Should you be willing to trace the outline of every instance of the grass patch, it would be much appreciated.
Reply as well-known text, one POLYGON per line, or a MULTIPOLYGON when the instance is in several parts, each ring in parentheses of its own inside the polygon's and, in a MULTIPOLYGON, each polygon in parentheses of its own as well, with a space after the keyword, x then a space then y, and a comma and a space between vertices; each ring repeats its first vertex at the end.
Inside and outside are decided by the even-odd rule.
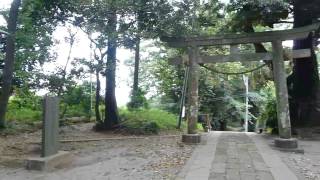
POLYGON ((131 111, 125 109, 121 109, 123 110, 120 110, 121 123, 122 127, 126 129, 129 133, 140 134, 155 134, 159 133, 159 131, 176 129, 176 126, 177 116, 168 112, 156 109, 139 110, 131 111))
POLYGON ((83 116, 88 117, 89 113, 90 112, 85 112, 83 109, 76 106, 69 106, 66 113, 64 115, 65 118, 74 117, 81 117, 83 116))
POLYGON ((197 128, 198 132, 204 132, 204 131, 203 127, 201 123, 197 123, 197 128))
POLYGON ((28 124, 29 123, 31 123, 36 122, 41 120, 41 111, 38 111, 25 108, 20 108, 22 109, 12 109, 7 112, 6 117, 8 121, 15 121, 28 124))

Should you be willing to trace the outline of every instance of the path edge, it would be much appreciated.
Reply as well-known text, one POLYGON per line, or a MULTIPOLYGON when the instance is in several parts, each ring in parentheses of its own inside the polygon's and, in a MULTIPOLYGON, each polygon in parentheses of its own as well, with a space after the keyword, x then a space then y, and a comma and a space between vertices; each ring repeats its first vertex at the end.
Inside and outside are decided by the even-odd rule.
POLYGON ((206 180, 209 178, 212 161, 214 160, 215 156, 216 149, 219 138, 221 134, 221 132, 217 131, 211 131, 200 138, 206 138, 206 144, 201 144, 197 145, 194 151, 189 159, 175 179, 178 180, 193 179, 197 173, 194 173, 194 171, 200 170, 205 173, 203 173, 199 176, 196 177, 197 180, 206 180), (206 151, 211 155, 206 158, 206 162, 210 162, 205 168, 201 167, 203 168, 196 167, 197 165, 196 161, 197 162, 199 158, 199 154, 203 154, 201 152, 206 150, 204 149, 210 149, 210 152, 206 151))
POLYGON ((282 160, 273 149, 271 149, 266 140, 261 137, 261 135, 258 135, 254 133, 246 133, 253 141, 255 144, 257 148, 263 159, 270 169, 271 172, 275 180, 286 180, 284 179, 293 180, 299 180, 297 177, 290 169, 282 160))

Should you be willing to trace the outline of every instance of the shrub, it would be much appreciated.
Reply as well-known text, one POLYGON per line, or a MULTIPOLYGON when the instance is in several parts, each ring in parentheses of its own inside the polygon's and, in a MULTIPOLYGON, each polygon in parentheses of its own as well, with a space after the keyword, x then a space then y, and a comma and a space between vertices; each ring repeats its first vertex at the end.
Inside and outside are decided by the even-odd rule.
POLYGON ((263 88, 262 93, 265 97, 266 98, 266 102, 263 108, 263 112, 261 114, 258 119, 259 124, 260 124, 258 128, 271 128, 272 133, 277 133, 278 129, 277 111, 276 108, 276 98, 274 93, 275 91, 274 85, 269 83, 263 88))
POLYGON ((130 133, 141 134, 156 134, 160 132, 158 131, 165 130, 172 130, 176 128, 176 121, 177 117, 174 115, 170 113, 160 110, 155 109, 145 110, 139 110, 131 111, 123 109, 121 111, 120 109, 121 126, 130 133))
POLYGON ((10 121, 17 121, 17 122, 26 124, 27 123, 31 123, 35 121, 40 121, 41 119, 41 98, 29 92, 30 93, 20 95, 18 94, 9 98, 8 110, 6 114, 6 119, 10 121))
POLYGON ((40 121, 41 119, 41 111, 38 111, 25 108, 20 108, 22 109, 9 109, 6 116, 9 121, 17 121, 23 123, 31 123, 35 121, 40 121))
POLYGON ((142 108, 148 109, 149 106, 146 97, 145 99, 146 92, 144 91, 140 88, 138 88, 137 94, 131 94, 131 99, 129 103, 128 102, 127 106, 129 110, 133 110, 137 109, 142 108))

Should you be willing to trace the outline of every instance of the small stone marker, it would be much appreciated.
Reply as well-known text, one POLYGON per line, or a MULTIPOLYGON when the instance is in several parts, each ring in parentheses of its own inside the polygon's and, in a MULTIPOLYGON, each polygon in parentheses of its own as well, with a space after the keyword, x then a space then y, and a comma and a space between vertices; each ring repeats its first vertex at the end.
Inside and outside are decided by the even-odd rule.
POLYGON ((52 97, 46 96, 43 101, 43 119, 42 140, 42 144, 41 157, 33 157, 26 160, 26 168, 29 170, 43 170, 48 171, 52 170, 58 167, 62 167, 71 164, 72 160, 72 156, 69 152, 59 151, 59 143, 58 139, 59 133, 59 99, 56 97, 52 97))
POLYGON ((59 113, 59 109, 58 107, 59 103, 59 99, 56 97, 50 97, 46 96, 44 99, 43 104, 43 119, 42 140, 42 152, 41 157, 45 157, 53 155, 58 153, 59 145, 58 139, 59 119, 58 120, 59 113))

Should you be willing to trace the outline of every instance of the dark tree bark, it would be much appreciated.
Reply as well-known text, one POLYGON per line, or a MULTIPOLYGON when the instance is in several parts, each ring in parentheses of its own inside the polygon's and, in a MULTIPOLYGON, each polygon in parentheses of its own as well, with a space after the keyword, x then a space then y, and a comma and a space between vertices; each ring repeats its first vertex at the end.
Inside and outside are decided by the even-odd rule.
POLYGON ((101 88, 99 75, 100 71, 98 67, 96 70, 96 87, 95 102, 95 112, 96 120, 97 122, 101 122, 100 109, 99 111, 100 99, 100 92, 101 88))
POLYGON ((17 22, 19 10, 19 8, 21 4, 21 0, 14 0, 12 3, 9 14, 8 27, 8 32, 11 34, 7 36, 6 53, 5 57, 2 82, 3 83, 0 95, 0 128, 4 128, 5 126, 5 117, 7 109, 8 103, 9 98, 12 86, 13 73, 14 69, 15 53, 15 35, 17 28, 17 22))
MULTIPOLYGON (((138 97, 139 95, 139 77, 140 59, 140 49, 141 35, 142 19, 143 13, 141 10, 137 10, 136 14, 137 24, 137 33, 135 39, 135 56, 134 69, 133 86, 131 98, 131 102, 129 104, 130 107, 133 108, 139 108, 142 104, 143 103, 139 102, 140 98, 138 97)), ((138 2, 138 3, 140 6, 142 2, 138 2)))
POLYGON ((117 34, 116 30, 117 20, 116 10, 113 9, 112 8, 108 18, 108 25, 110 32, 108 39, 107 60, 106 73, 106 84, 105 105, 105 110, 106 116, 105 114, 104 128, 107 129, 113 129, 119 122, 119 117, 118 112, 117 103, 115 95, 115 89, 116 83, 115 85, 116 71, 116 61, 117 39, 117 34))
POLYGON ((135 51, 135 57, 134 70, 134 74, 133 89, 132 94, 133 96, 137 96, 138 94, 139 88, 138 90, 139 86, 139 74, 140 58, 140 37, 138 34, 136 38, 135 51))
MULTIPOLYGON (((298 59, 294 59, 294 63, 293 72, 291 75, 289 84, 292 89, 290 91, 292 99, 290 99, 291 115, 292 126, 297 127, 308 126, 317 122, 312 122, 314 118, 312 115, 315 110, 316 104, 317 95, 319 84, 319 79, 317 59, 315 54, 312 34, 310 34, 308 38, 294 41, 294 49, 306 49, 308 48, 312 50, 311 57, 298 59)), ((309 8, 316 4, 318 0, 295 0, 293 5, 294 17, 294 26, 295 28, 304 26, 312 24, 316 17, 317 13, 309 8)))

